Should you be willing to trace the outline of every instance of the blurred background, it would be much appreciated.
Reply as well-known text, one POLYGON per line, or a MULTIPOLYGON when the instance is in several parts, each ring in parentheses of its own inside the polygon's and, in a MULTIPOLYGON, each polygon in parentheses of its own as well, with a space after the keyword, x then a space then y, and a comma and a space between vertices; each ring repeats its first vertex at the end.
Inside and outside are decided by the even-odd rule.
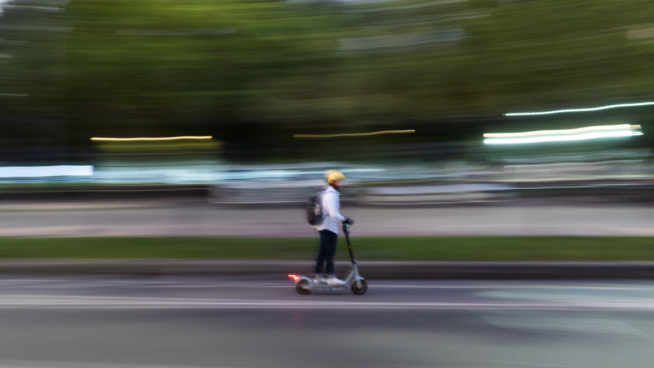
POLYGON ((341 169, 350 180, 346 200, 363 204, 425 204, 553 198, 591 198, 595 200, 649 200, 653 173, 651 128, 654 37, 653 9, 648 1, 443 0, 241 1, 4 0, 0 2, 0 120, 0 198, 13 199, 85 198, 98 189, 119 197, 138 186, 140 196, 197 196, 214 203, 299 203, 316 190, 326 169, 341 169), (483 136, 490 133, 521 133, 546 139, 492 141, 483 136))
MULTIPOLYGON (((652 367, 654 292, 654 206, 654 1, 637 0, 0 0, 0 367, 44 368, 319 367, 579 368, 652 367), (343 214, 354 219, 352 246, 371 289, 365 294, 299 295, 286 275, 312 274, 318 243, 315 229, 307 225, 303 205, 323 184, 325 171, 341 170, 347 178, 341 197, 343 214)), ((336 276, 347 275, 351 264, 341 236, 336 264, 336 276)))

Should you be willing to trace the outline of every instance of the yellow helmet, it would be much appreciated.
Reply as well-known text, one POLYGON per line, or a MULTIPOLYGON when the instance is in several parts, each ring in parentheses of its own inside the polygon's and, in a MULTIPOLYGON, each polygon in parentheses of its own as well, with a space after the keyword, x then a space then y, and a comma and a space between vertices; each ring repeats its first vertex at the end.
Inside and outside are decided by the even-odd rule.
POLYGON ((330 170, 326 175, 328 184, 331 184, 336 181, 341 180, 345 180, 345 176, 340 172, 335 170, 330 170))

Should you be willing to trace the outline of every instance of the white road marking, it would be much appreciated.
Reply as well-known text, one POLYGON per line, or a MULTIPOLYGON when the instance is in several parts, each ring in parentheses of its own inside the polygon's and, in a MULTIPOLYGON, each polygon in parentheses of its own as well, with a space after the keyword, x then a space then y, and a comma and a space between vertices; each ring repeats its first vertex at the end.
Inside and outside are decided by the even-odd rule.
MULTIPOLYGON (((153 280, 100 280, 56 279, 6 279, 0 281, 0 289, 33 288, 63 289, 111 287, 171 289, 187 288, 191 289, 210 288, 291 288, 293 283, 289 281, 269 282, 230 281, 220 282, 214 282, 179 280, 175 281, 153 280), (37 283, 29 285, 24 283, 37 283)), ((369 281, 369 289, 432 289, 455 290, 516 289, 581 290, 622 290, 626 291, 649 290, 654 292, 654 283, 640 285, 612 284, 570 285, 569 283, 553 284, 523 283, 510 283, 474 282, 465 284, 429 283, 390 283, 369 281)))
MULTIPOLYGON (((119 363, 80 362, 62 361, 44 361, 22 360, 6 360, 2 359, 0 362, 0 368, 210 368, 207 366, 192 366, 166 365, 119 363)), ((213 368, 231 368, 233 367, 219 366, 210 366, 213 368)))
POLYGON ((623 320, 605 317, 589 316, 574 314, 549 313, 540 311, 537 313, 513 312, 509 313, 495 312, 483 312, 476 314, 492 325, 501 328, 520 331, 526 331, 534 333, 568 335, 581 335, 601 337, 621 337, 625 336, 643 338, 649 338, 649 336, 639 330, 623 320))
POLYGON ((38 289, 42 288, 53 289, 77 289, 100 288, 141 288, 164 289, 172 289, 187 288, 191 289, 210 288, 291 288, 294 286, 290 283, 280 284, 264 284, 242 283, 208 284, 178 284, 172 283, 150 284, 142 282, 137 282, 129 284, 116 282, 80 282, 78 283, 65 283, 57 285, 8 285, 6 286, 0 285, 0 290, 5 289, 38 289))
POLYGON ((571 285, 532 285, 528 284, 518 285, 505 284, 465 285, 419 285, 383 284, 369 283, 369 288, 373 288, 421 289, 462 289, 466 290, 483 289, 557 289, 580 290, 650 290, 654 291, 654 285, 650 286, 622 286, 618 285, 614 286, 585 286, 581 285, 577 286, 571 285))
POLYGON ((32 289, 36 288, 59 289, 95 288, 108 287, 154 287, 174 287, 175 282, 153 281, 138 281, 124 280, 102 281, 90 281, 60 280, 61 284, 35 285, 12 285, 4 286, 0 285, 0 290, 4 288, 13 289, 32 289))
POLYGON ((562 365, 543 364, 535 363, 527 363, 507 361, 497 360, 489 360, 491 359, 485 361, 490 362, 499 363, 503 366, 516 367, 527 367, 550 368, 584 368, 580 366, 562 365))
POLYGON ((654 299, 622 300, 618 302, 586 302, 582 301, 568 302, 446 302, 357 302, 318 300, 295 300, 219 299, 181 298, 100 297, 94 296, 16 295, 5 295, 0 298, 0 308, 6 309, 25 308, 101 309, 285 309, 395 310, 410 310, 414 309, 437 310, 612 310, 635 311, 654 311, 654 299))
POLYGON ((290 285, 283 286, 277 285, 265 286, 249 285, 179 285, 177 286, 171 286, 167 287, 159 286, 161 287, 153 286, 141 286, 144 288, 167 288, 176 289, 185 288, 192 289, 215 288, 266 288, 264 289, 273 288, 287 289, 294 286, 290 285))
POLYGON ((49 279, 43 278, 45 279, 0 279, 0 286, 1 284, 10 283, 14 283, 45 282, 49 282, 47 283, 56 282, 65 282, 68 280, 56 279, 49 279))

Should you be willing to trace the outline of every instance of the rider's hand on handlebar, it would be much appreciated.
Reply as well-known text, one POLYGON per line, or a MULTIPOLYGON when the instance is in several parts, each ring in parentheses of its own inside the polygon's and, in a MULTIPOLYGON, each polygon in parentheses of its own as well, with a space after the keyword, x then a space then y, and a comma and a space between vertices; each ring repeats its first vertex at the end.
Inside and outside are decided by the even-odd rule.
POLYGON ((353 225, 354 223, 354 221, 350 218, 346 218, 343 222, 343 224, 353 225))

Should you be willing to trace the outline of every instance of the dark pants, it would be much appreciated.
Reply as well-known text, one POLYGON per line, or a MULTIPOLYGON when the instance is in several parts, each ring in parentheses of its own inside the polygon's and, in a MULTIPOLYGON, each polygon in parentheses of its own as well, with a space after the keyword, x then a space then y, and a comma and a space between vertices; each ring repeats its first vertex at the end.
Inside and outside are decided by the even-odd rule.
POLYGON ((338 236, 337 234, 328 230, 319 231, 320 237, 320 248, 317 259, 316 268, 316 275, 322 275, 323 271, 323 265, 326 260, 327 266, 327 273, 330 275, 334 275, 334 258, 336 251, 337 242, 338 236))

